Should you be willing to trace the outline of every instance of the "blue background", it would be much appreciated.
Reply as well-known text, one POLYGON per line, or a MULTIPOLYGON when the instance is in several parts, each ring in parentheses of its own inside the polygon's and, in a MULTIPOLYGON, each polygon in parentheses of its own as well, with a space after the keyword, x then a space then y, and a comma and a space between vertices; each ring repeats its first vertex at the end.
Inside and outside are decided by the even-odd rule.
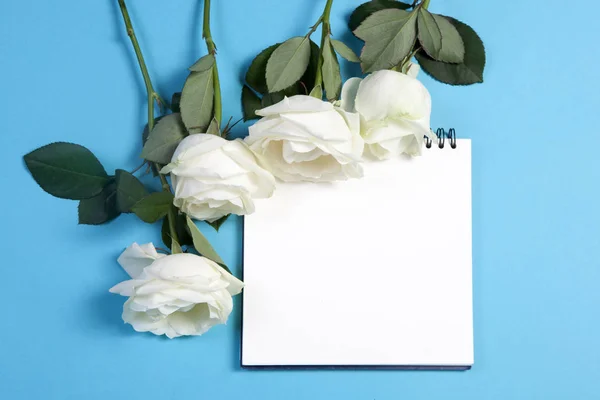
MULTIPOLYGON (((24 168, 21 156, 39 146, 57 140, 77 142, 91 148, 110 172, 116 168, 134 169, 139 163, 140 131, 145 119, 145 91, 115 1, 62 0, 58 1, 3 1, 0 10, 1 219, 0 304, 0 395, 7 399, 176 399, 239 398, 280 399, 600 399, 600 281, 599 128, 600 84, 598 76, 600 25, 597 20, 600 4, 591 0, 567 3, 553 0, 503 1, 433 0, 431 11, 454 16, 472 25, 484 39, 489 53, 485 84, 461 88, 446 86, 421 76, 434 98, 433 126, 456 127, 460 137, 473 138, 474 303, 476 365, 465 373, 348 371, 251 372, 238 368, 240 323, 239 304, 228 325, 215 328, 203 337, 171 340, 135 332, 120 320, 123 298, 107 293, 110 287, 127 277, 115 261, 122 249, 133 242, 159 242, 158 227, 145 225, 129 214, 101 227, 77 226, 76 203, 57 199, 40 190, 24 168)), ((218 46, 225 115, 240 118, 240 78, 255 54, 269 45, 295 35, 303 35, 321 13, 325 0, 213 0, 213 35, 218 46)), ((195 0, 129 0, 129 9, 157 89, 166 97, 182 87, 188 66, 206 51, 200 35, 201 3, 195 0)), ((230 219, 218 235, 201 226, 236 274, 241 272, 241 219, 230 219)), ((361 0, 334 1, 332 24, 334 35, 360 47, 348 32, 345 21, 361 0)), ((343 64, 347 76, 358 73, 356 67, 343 64)), ((243 136, 246 128, 239 124, 234 133, 243 136)))

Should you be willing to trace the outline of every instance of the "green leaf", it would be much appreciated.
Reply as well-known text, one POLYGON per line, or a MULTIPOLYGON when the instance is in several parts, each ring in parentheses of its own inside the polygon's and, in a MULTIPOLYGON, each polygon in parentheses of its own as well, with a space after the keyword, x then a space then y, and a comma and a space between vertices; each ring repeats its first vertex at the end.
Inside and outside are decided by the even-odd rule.
POLYGON ((316 85, 311 91, 309 95, 311 96, 322 100, 323 96, 323 93, 321 85, 316 85))
POLYGON ((209 54, 202 57, 192 65, 189 69, 192 72, 204 72, 209 70, 213 67, 215 63, 215 59, 214 55, 210 54, 209 54))
POLYGON ((195 224, 188 216, 187 219, 187 224, 193 239, 194 248, 203 256, 210 259, 215 262, 223 266, 226 265, 209 242, 201 232, 195 224))
POLYGON ((328 36, 326 38, 323 45, 323 64, 322 68, 323 74, 323 81, 327 99, 329 100, 333 100, 337 99, 341 91, 342 83, 339 64, 335 53, 328 36))
POLYGON ((353 50, 344 43, 338 40, 330 39, 331 43, 336 52, 342 57, 347 60, 351 62, 359 63, 360 61, 359 57, 355 54, 353 50))
POLYGON ((186 131, 181 119, 180 114, 175 113, 164 116, 156 125, 149 135, 148 139, 145 144, 141 155, 144 159, 162 164, 169 164, 176 148, 179 143, 186 135, 186 131))
POLYGON ((117 207, 117 200, 116 183, 114 180, 107 184, 99 194, 88 199, 84 199, 79 202, 78 213, 79 224, 94 225, 104 224, 116 218, 120 213, 117 207))
MULTIPOLYGON (((146 124, 142 133, 142 144, 145 145, 148 139, 149 135, 148 124, 146 124)), ((161 117, 155 118, 154 123, 155 121, 155 127, 163 117, 164 116, 159 116, 161 117)))
POLYGON ((355 9, 350 18, 348 25, 351 31, 355 31, 360 25, 364 20, 374 13, 386 9, 399 9, 404 10, 409 9, 411 5, 399 1, 391 0, 375 0, 364 3, 355 9))
MULTIPOLYGON (((175 217, 175 229, 178 239, 178 243, 182 246, 192 245, 193 241, 191 235, 187 226, 186 216, 183 214, 178 212, 178 209, 172 204, 173 214, 175 217)), ((167 248, 171 248, 171 236, 169 224, 168 217, 164 217, 161 229, 161 234, 162 240, 167 248)))
POLYGON ((245 79, 249 86, 259 93, 264 94, 268 93, 268 90, 266 80, 266 72, 268 60, 277 47, 280 46, 280 42, 265 49, 254 58, 246 74, 245 79))
POLYGON ((168 213, 173 201, 173 195, 169 192, 164 191, 153 193, 145 197, 136 203, 131 209, 142 221, 149 223, 153 223, 164 217, 168 213))
POLYGON ((360 38, 366 42, 361 55, 361 66, 364 72, 371 72, 379 70, 392 68, 397 65, 409 54, 413 47, 417 35, 416 16, 415 12, 407 12, 402 10, 392 9, 388 9, 376 12, 369 17, 355 30, 355 34, 360 38))
POLYGON ((463 41, 457 29, 452 25, 448 19, 440 15, 432 14, 441 32, 442 46, 440 51, 437 57, 432 57, 437 60, 448 63, 461 63, 464 61, 465 49, 463 41))
POLYGON ((203 133, 205 132, 213 117, 214 90, 213 83, 213 73, 212 68, 203 72, 192 72, 188 77, 184 85, 180 106, 183 123, 190 133, 203 133))
POLYGON ((416 57, 423 70, 429 75, 438 81, 452 85, 468 85, 483 82, 483 74, 486 61, 486 57, 484 45, 477 33, 469 26, 453 18, 446 17, 458 31, 464 43, 465 51, 465 55, 463 63, 457 64, 449 64, 433 60, 425 52, 418 52, 416 57))
POLYGON ((248 85, 244 85, 242 89, 242 104, 244 121, 261 118, 256 115, 256 111, 262 108, 261 104, 261 100, 248 85))
POLYGON ((418 35, 419 41, 424 51, 431 57, 438 60, 442 46, 442 34, 438 25, 434 17, 430 12, 423 8, 420 8, 418 12, 418 35))
POLYGON ((277 92, 275 93, 271 93, 265 94, 261 100, 261 108, 265 108, 272 105, 277 103, 284 99, 285 95, 283 92, 277 92))
POLYGON ((177 92, 172 95, 171 104, 171 109, 173 113, 179 113, 180 111, 181 92, 177 92))
POLYGON ((206 131, 206 134, 210 134, 220 136, 220 130, 218 121, 214 118, 213 118, 206 131))
POLYGON ((171 250, 172 254, 179 254, 183 253, 183 251, 180 244, 177 241, 173 240, 172 240, 171 245, 171 250))
POLYGON ((99 194, 108 182, 109 178, 104 168, 91 151, 84 147, 76 144, 63 142, 55 142, 39 148, 25 155, 24 159, 26 166, 34 179, 43 190, 56 197, 68 199, 79 200, 93 197, 99 194))
POLYGON ((262 99, 256 109, 260 109, 276 103, 282 100, 284 96, 291 96, 299 94, 308 94, 308 88, 312 88, 314 85, 320 57, 320 50, 317 44, 311 40, 310 42, 311 52, 309 63, 304 74, 299 81, 287 88, 281 91, 273 93, 268 93, 265 76, 268 58, 279 45, 275 45, 265 50, 255 58, 246 76, 246 79, 250 88, 263 95, 262 99))
POLYGON ((268 88, 271 93, 280 91, 296 83, 304 74, 308 66, 311 56, 311 51, 310 40, 306 37, 295 37, 288 40, 275 49, 267 63, 266 78, 268 88))
MULTIPOLYGON (((308 88, 312 88, 315 86, 315 82, 318 68, 319 68, 320 53, 320 49, 318 45, 311 40, 310 43, 311 48, 309 64, 304 74, 296 86, 296 92, 292 94, 285 93, 289 96, 296 94, 308 94, 309 92, 308 88)), ((286 93, 287 91, 290 89, 286 89, 286 93)))
POLYGON ((143 198, 148 195, 148 192, 142 183, 133 174, 121 169, 116 169, 116 199, 117 209, 121 212, 126 213, 131 212, 131 207, 143 198))
POLYGON ((211 222, 206 221, 208 225, 209 225, 212 227, 218 232, 222 224, 229 218, 230 214, 227 215, 215 221, 211 222))

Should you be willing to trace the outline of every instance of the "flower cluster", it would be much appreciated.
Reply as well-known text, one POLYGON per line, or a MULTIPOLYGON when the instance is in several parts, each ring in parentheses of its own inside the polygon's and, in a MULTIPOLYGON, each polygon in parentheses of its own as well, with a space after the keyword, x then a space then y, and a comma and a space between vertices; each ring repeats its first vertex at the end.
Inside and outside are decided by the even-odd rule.
POLYGON ((430 136, 431 96, 416 77, 421 69, 438 81, 454 85, 467 85, 482 82, 486 56, 483 42, 471 27, 453 18, 428 12, 430 0, 417 0, 413 2, 371 0, 356 8, 347 23, 354 35, 365 42, 360 56, 332 35, 330 18, 333 0, 327 0, 322 15, 305 35, 293 37, 262 50, 253 60, 245 76, 241 97, 244 120, 258 119, 244 139, 226 139, 234 124, 221 126, 223 119, 216 47, 210 29, 210 0, 205 0, 202 33, 208 52, 189 68, 189 74, 180 92, 173 93, 170 104, 155 91, 124 0, 118 0, 125 28, 133 46, 146 88, 148 119, 143 135, 142 165, 131 172, 117 168, 112 175, 88 148, 75 143, 53 142, 24 155, 25 164, 38 185, 52 196, 78 201, 78 222, 85 225, 103 225, 128 212, 151 224, 162 220, 161 238, 167 249, 158 250, 151 244, 129 246, 118 260, 131 279, 114 286, 110 291, 128 297, 123 308, 123 320, 137 330, 171 337, 202 334, 216 324, 225 323, 233 308, 232 296, 240 293, 244 284, 232 275, 226 265, 193 221, 205 221, 217 230, 229 215, 247 215, 255 212, 254 200, 272 197, 278 182, 331 182, 363 177, 362 160, 421 155, 425 136, 430 136), (343 85, 338 57, 360 64, 366 78, 350 78, 343 85), (135 175, 145 164, 160 179, 161 191, 154 191, 135 175), (320 46, 310 37, 320 28, 320 46))
POLYGON ((275 177, 284 182, 304 181, 317 182, 329 182, 363 177, 362 162, 364 154, 382 159, 405 154, 413 156, 420 155, 424 136, 430 135, 431 97, 423 84, 415 78, 400 72, 384 70, 371 74, 364 79, 352 78, 344 84, 339 106, 307 95, 295 95, 256 112, 263 118, 249 128, 249 135, 243 140, 228 141, 212 134, 193 134, 181 141, 174 154, 171 162, 161 172, 170 174, 175 190, 174 204, 195 219, 214 221, 228 214, 247 215, 254 211, 253 199, 270 197, 274 189, 275 177))

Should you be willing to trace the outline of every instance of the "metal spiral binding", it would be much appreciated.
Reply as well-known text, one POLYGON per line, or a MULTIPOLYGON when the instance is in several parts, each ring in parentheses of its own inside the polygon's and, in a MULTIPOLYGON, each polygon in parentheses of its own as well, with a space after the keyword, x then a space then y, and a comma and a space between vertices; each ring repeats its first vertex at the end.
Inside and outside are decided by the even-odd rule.
MULTIPOLYGON (((454 128, 450 128, 447 133, 443 128, 437 128, 436 135, 438 139, 438 146, 440 149, 444 148, 445 142, 447 138, 450 143, 451 148, 456 149, 456 132, 454 128)), ((425 140, 426 148, 431 148, 433 141, 429 137, 425 136, 425 140)))

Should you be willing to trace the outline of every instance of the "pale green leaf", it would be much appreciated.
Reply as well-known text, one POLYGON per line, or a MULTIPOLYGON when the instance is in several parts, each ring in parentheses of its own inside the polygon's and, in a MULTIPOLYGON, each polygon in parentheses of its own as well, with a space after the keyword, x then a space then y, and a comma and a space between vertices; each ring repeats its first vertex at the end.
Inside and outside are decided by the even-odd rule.
POLYGON ((319 99, 322 100, 323 96, 323 91, 321 85, 316 85, 311 91, 309 95, 311 96, 319 99))
POLYGON ((185 126, 190 133, 203 133, 205 132, 213 117, 214 90, 213 81, 214 77, 212 68, 202 72, 192 72, 188 77, 183 88, 180 105, 182 119, 185 126))
POLYGON ((322 65, 323 80, 326 96, 328 100, 333 100, 337 99, 340 93, 342 85, 340 70, 340 67, 329 37, 326 37, 323 46, 323 67, 322 65))
POLYGON ((424 51, 431 57, 438 60, 442 47, 442 35, 439 27, 434 17, 430 12, 423 8, 420 8, 418 12, 418 35, 419 41, 424 51))
POLYGON ((148 139, 145 144, 141 155, 143 159, 162 164, 168 164, 171 160, 173 154, 178 144, 186 135, 186 131, 181 120, 181 116, 177 113, 173 113, 165 116, 159 121, 150 133, 148 139))
POLYGON ((209 54, 202 57, 195 63, 190 67, 189 68, 190 71, 195 72, 203 72, 207 71, 213 67, 215 63, 215 59, 214 55, 210 54, 209 54))
POLYGON ((206 238, 201 232, 196 225, 193 220, 187 217, 187 224, 191 234, 193 240, 194 248, 203 256, 210 259, 218 264, 225 265, 223 261, 206 238))
POLYGON ((213 118, 206 131, 207 134, 210 134, 220 136, 220 130, 218 121, 214 118, 213 118))
POLYGON ((461 63, 464 61, 465 51, 463 40, 455 27, 443 16, 434 14, 433 16, 440 30, 442 38, 442 46, 440 51, 438 57, 431 57, 437 60, 448 63, 461 63))
POLYGON ((297 82, 303 75, 306 70, 310 60, 311 52, 310 40, 306 37, 295 37, 288 40, 275 49, 268 61, 266 71, 266 79, 269 92, 277 92, 287 88, 297 82))
POLYGON ((371 72, 379 70, 392 68, 400 63, 411 51, 415 42, 417 33, 416 16, 415 12, 408 12, 396 9, 387 9, 376 12, 369 17, 355 30, 355 34, 360 38, 366 42, 361 55, 361 65, 364 72, 371 72))
POLYGON ((351 62, 359 63, 360 61, 359 57, 355 54, 353 50, 344 43, 338 40, 330 39, 331 43, 336 52, 342 57, 347 60, 351 62))
POLYGON ((171 239, 171 250, 172 254, 179 254, 183 253, 183 251, 180 244, 175 240, 171 239))

